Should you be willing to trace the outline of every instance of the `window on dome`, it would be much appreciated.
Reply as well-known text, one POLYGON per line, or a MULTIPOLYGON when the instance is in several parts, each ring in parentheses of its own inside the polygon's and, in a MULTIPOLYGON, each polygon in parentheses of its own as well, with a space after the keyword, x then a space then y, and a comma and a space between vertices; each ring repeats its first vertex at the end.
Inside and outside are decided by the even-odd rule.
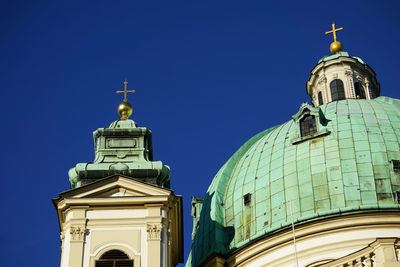
POLYGON ((396 172, 400 172, 400 160, 392 160, 393 171, 396 172))
POLYGON ((250 205, 251 201, 251 195, 252 194, 248 193, 244 195, 243 198, 244 205, 246 206, 250 205))
POLYGON ((119 250, 110 250, 102 255, 100 259, 96 261, 95 267, 133 267, 133 260, 130 260, 128 256, 123 252, 119 250))
POLYGON ((317 131, 316 122, 315 118, 313 115, 307 114, 300 120, 300 125, 301 137, 310 136, 314 135, 317 131))
POLYGON ((320 107, 311 106, 310 104, 303 103, 301 106, 299 111, 294 115, 292 117, 297 126, 297 130, 296 133, 291 140, 291 144, 296 144, 312 139, 330 134, 330 132, 327 128, 327 126, 330 121, 325 116, 323 112, 320 107))
POLYGON ((360 82, 356 82, 355 84, 354 82, 355 94, 357 99, 366 99, 365 92, 364 88, 363 87, 360 82))
POLYGON ((322 92, 320 92, 322 91, 318 92, 318 103, 319 105, 323 105, 323 101, 322 92))
POLYGON ((334 79, 330 84, 331 97, 332 101, 341 100, 341 99, 345 99, 344 85, 342 81, 339 79, 334 79))

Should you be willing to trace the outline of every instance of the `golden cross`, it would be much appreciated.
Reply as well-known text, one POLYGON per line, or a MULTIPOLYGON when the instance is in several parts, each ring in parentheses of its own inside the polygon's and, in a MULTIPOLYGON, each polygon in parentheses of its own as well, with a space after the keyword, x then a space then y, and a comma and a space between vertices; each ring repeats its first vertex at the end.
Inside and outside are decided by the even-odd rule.
POLYGON ((337 28, 335 28, 335 23, 332 23, 332 30, 330 31, 325 32, 326 36, 327 35, 331 33, 333 33, 334 42, 336 42, 337 39, 336 34, 337 31, 343 30, 343 27, 337 28))
POLYGON ((130 93, 134 93, 137 91, 135 90, 128 90, 128 83, 125 79, 124 84, 124 90, 120 90, 116 91, 117 95, 119 93, 123 93, 124 95, 124 100, 122 101, 127 102, 127 94, 130 93))

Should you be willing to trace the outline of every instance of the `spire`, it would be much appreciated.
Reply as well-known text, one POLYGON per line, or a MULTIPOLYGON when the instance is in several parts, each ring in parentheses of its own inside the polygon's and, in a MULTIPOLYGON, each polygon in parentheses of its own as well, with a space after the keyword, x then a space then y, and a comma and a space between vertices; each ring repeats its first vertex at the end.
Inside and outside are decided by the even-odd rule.
POLYGON ((332 30, 330 31, 325 32, 326 36, 327 35, 332 33, 333 35, 333 41, 330 45, 330 51, 333 55, 334 54, 338 52, 342 51, 342 46, 341 42, 337 41, 336 31, 337 32, 343 30, 343 27, 337 28, 335 27, 335 23, 332 23, 332 30))
POLYGON ((123 102, 120 103, 118 107, 118 111, 121 120, 127 120, 131 115, 133 111, 132 105, 129 103, 127 97, 128 93, 134 93, 137 91, 135 90, 128 90, 128 83, 125 78, 124 85, 124 90, 117 90, 116 93, 118 94, 123 93, 124 95, 124 97, 123 102))

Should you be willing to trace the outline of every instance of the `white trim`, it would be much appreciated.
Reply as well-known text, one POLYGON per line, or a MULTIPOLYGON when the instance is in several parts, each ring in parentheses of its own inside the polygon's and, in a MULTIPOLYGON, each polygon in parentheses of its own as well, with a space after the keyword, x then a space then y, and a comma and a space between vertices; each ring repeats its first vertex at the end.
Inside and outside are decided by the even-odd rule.
MULTIPOLYGON (((367 246, 374 241, 378 237, 400 237, 400 229, 397 225, 390 227, 377 227, 366 229, 359 229, 355 228, 351 229, 343 229, 340 231, 319 235, 317 234, 313 236, 300 239, 297 239, 297 246, 299 261, 299 265, 303 266, 326 259, 334 259, 346 256, 359 250, 367 246)), ((267 252, 260 255, 257 255, 252 259, 247 260, 246 263, 239 266, 285 266, 292 267, 296 266, 293 254, 293 243, 290 242, 283 245, 272 248, 267 252)))
POLYGON ((111 247, 121 247, 126 249, 128 250, 123 250, 130 258, 134 258, 134 256, 139 255, 141 255, 141 253, 138 253, 133 247, 123 243, 115 242, 113 243, 109 243, 102 245, 96 249, 93 253, 90 254, 90 256, 95 257, 96 260, 99 259, 102 254, 104 254, 100 252, 104 252, 110 250, 111 247))
POLYGON ((128 219, 135 218, 145 218, 148 214, 148 210, 146 209, 134 209, 124 210, 126 209, 117 210, 113 209, 115 210, 91 210, 87 211, 87 219, 123 219, 130 218, 128 219))

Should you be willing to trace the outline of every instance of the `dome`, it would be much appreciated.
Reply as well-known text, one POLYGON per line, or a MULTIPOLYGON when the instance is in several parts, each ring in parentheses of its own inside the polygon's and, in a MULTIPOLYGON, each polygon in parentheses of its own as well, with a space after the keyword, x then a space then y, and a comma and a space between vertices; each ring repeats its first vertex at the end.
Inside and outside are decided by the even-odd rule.
POLYGON ((303 104, 298 113, 288 122, 261 132, 250 139, 224 164, 214 178, 201 205, 201 212, 192 214, 195 220, 192 250, 188 261, 194 266, 198 266, 213 254, 223 255, 244 247, 254 241, 287 228, 293 223, 297 225, 345 214, 392 209, 399 209, 400 183, 400 100, 382 96, 372 99, 348 99, 332 102, 316 107, 303 104), (308 112, 316 115, 318 130, 313 136, 300 137, 300 123, 302 114, 308 112))

